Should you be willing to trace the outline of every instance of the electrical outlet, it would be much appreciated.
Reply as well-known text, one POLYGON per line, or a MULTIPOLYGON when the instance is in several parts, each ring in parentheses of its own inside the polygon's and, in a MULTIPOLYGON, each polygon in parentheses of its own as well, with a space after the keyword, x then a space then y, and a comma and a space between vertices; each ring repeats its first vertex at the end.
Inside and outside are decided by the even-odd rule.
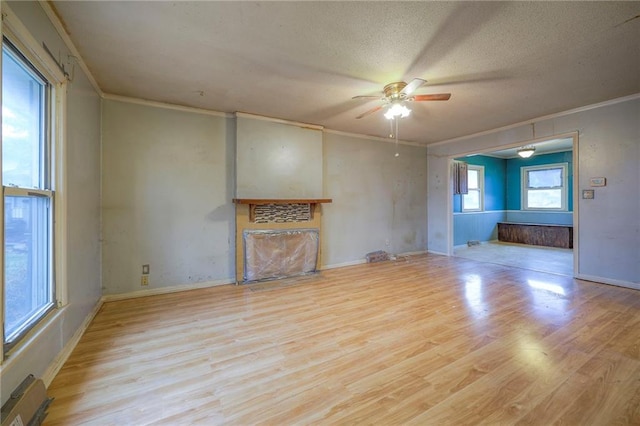
POLYGON ((147 275, 142 275, 141 280, 141 286, 148 286, 149 284, 149 276, 147 275))

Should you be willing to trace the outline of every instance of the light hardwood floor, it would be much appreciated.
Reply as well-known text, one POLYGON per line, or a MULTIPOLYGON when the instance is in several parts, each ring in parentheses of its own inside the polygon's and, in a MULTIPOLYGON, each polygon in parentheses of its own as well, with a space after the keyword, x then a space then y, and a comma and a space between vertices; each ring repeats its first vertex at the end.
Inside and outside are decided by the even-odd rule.
POLYGON ((404 260, 329 270, 316 277, 247 286, 228 286, 106 303, 47 392, 54 398, 46 425, 252 424, 412 424, 431 425, 496 424, 577 425, 640 424, 640 291, 575 280, 568 277, 444 256, 424 255, 404 260))

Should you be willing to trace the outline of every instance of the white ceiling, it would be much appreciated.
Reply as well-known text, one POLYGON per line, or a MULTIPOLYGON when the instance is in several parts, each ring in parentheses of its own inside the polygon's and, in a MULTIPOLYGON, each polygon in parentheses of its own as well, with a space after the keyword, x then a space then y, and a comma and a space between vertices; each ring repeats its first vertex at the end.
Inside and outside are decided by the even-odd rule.
POLYGON ((105 93, 227 112, 239 111, 313 124, 340 131, 386 137, 390 126, 379 112, 356 121, 355 117, 378 104, 376 100, 353 100, 352 96, 379 92, 386 83, 419 77, 429 82, 415 93, 452 93, 450 101, 413 103, 413 114, 400 123, 400 139, 427 144, 487 130, 640 92, 640 2, 186 2, 53 1, 52 3, 91 72, 105 93))

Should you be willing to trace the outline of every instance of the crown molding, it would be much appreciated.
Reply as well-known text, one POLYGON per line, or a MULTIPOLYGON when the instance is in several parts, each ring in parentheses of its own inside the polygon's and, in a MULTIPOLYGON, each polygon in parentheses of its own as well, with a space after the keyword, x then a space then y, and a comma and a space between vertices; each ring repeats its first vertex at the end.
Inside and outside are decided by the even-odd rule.
POLYGON ((236 117, 244 118, 248 118, 278 123, 283 124, 291 125, 303 128, 306 128, 314 130, 324 130, 324 127, 320 125, 291 121, 277 118, 254 114, 243 112, 235 112, 236 117))
POLYGON ((154 107, 185 112, 201 114, 228 118, 232 118, 235 116, 229 113, 221 112, 199 108, 180 105, 143 99, 124 96, 105 93, 102 98, 106 100, 110 100, 127 103, 154 107))
POLYGON ((100 87, 72 41, 61 20, 56 10, 50 1, 42 0, 38 0, 39 3, 60 37, 71 53, 73 57, 78 64, 97 93, 102 97, 104 93, 100 87))
POLYGON ((487 135, 510 129, 516 128, 521 126, 535 124, 543 121, 561 117, 586 111, 633 100, 640 99, 640 93, 610 100, 573 109, 536 118, 497 128, 459 137, 436 142, 428 145, 430 147, 438 146, 473 138, 487 135))
MULTIPOLYGON (((351 137, 361 139, 371 140, 381 142, 395 144, 395 139, 391 138, 385 138, 377 136, 353 133, 329 129, 324 129, 324 133, 334 134, 342 136, 351 137)), ((424 148, 428 146, 419 143, 401 140, 398 140, 398 144, 402 145, 413 146, 424 148)))

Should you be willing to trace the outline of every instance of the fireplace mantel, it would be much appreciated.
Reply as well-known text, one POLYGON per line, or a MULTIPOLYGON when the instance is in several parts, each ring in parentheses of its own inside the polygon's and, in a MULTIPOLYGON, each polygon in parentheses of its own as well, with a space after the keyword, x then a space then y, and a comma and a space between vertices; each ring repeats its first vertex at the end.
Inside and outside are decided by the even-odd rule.
POLYGON ((232 201, 236 204, 262 205, 269 204, 311 204, 332 203, 332 199, 256 199, 234 198, 232 201))

